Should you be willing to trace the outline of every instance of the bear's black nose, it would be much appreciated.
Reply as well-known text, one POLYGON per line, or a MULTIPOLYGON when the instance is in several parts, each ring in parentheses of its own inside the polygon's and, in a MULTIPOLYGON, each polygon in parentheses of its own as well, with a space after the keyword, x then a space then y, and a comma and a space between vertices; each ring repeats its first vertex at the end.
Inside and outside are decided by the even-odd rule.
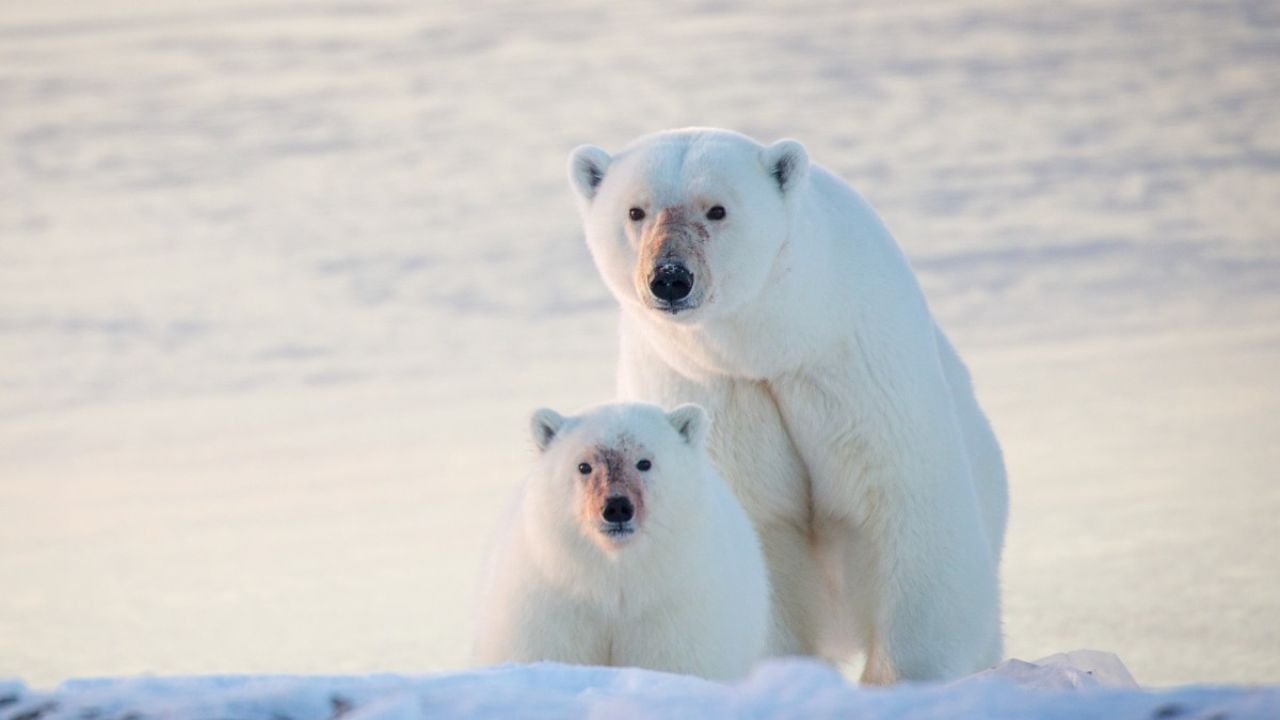
POLYGON ((675 263, 664 263, 658 267, 652 276, 649 285, 651 292, 655 297, 668 303, 680 300, 688 296, 692 290, 694 278, 693 274, 681 264, 675 263))
POLYGON ((634 507, 631 501, 627 497, 621 496, 615 496, 607 499, 603 513, 603 517, 606 522, 613 523, 624 523, 630 521, 634 516, 634 507))

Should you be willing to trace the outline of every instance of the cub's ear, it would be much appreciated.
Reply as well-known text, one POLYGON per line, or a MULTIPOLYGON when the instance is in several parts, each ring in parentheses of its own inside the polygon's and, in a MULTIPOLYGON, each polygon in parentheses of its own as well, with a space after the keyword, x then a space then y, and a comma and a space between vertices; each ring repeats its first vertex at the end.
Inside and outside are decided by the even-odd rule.
POLYGON ((540 451, 545 451, 565 423, 565 418, 555 411, 547 408, 535 410, 531 418, 531 428, 533 440, 540 451))
POLYGON ((667 419, 680 435, 692 446, 699 447, 703 444, 710 422, 708 415, 703 408, 695 404, 682 404, 666 414, 667 419))
POLYGON ((611 161, 609 154, 597 147, 590 145, 583 145, 576 148, 570 153, 568 164, 568 173, 571 184, 583 200, 588 201, 593 199, 611 161))
POLYGON ((783 139, 761 150, 761 161, 766 171, 774 180, 781 191, 785 194, 802 185, 808 177, 809 163, 807 152, 802 144, 795 140, 783 139))

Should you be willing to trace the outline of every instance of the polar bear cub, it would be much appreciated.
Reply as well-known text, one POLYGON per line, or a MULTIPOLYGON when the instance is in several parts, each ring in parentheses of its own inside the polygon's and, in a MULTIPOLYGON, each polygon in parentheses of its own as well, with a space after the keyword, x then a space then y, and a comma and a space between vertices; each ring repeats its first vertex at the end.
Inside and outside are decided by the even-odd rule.
POLYGON ((611 404, 566 417, 546 408, 533 413, 531 430, 540 454, 499 532, 483 583, 474 660, 479 664, 544 661, 638 667, 727 680, 744 676, 765 651, 770 614, 769 586, 761 549, 747 516, 705 452, 708 415, 697 405, 682 405, 669 413, 649 404, 611 404))

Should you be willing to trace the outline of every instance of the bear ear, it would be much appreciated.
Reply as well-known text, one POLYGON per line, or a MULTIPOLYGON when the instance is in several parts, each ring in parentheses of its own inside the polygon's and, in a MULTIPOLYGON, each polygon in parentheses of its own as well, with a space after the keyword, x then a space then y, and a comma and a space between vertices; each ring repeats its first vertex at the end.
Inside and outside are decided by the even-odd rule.
POLYGON ((565 423, 565 418, 555 411, 547 408, 535 410, 531 418, 531 429, 534 442, 540 451, 545 451, 565 423))
POLYGON ((784 194, 801 185, 807 179, 809 168, 808 153, 800 142, 790 139, 783 139, 762 150, 761 159, 763 166, 784 194))
POLYGON ((568 167, 568 173, 572 185, 579 195, 586 201, 593 199, 611 161, 611 157, 603 149, 590 145, 583 145, 574 149, 569 156, 568 167))
POLYGON ((682 404, 666 414, 667 419, 676 430, 691 446, 701 447, 710 424, 709 416, 703 408, 695 404, 682 404))

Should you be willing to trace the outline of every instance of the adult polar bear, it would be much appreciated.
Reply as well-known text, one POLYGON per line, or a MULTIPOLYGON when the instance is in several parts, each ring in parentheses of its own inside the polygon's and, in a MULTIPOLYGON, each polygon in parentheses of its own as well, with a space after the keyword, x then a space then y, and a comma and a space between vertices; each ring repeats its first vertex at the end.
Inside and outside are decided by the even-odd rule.
POLYGON ((999 446, 974 396, 966 369, 933 319, 907 261, 873 210, 842 180, 810 162, 803 145, 787 139, 767 147, 735 132, 694 128, 643 136, 614 157, 593 146, 580 146, 570 155, 569 174, 580 200, 587 240, 597 268, 622 307, 619 381, 621 397, 668 405, 694 401, 712 412, 711 453, 754 522, 766 554, 774 595, 773 654, 815 654, 844 661, 860 649, 866 655, 864 682, 947 679, 982 669, 1000 660, 1001 650, 998 568, 1007 514, 1006 478, 999 446))

